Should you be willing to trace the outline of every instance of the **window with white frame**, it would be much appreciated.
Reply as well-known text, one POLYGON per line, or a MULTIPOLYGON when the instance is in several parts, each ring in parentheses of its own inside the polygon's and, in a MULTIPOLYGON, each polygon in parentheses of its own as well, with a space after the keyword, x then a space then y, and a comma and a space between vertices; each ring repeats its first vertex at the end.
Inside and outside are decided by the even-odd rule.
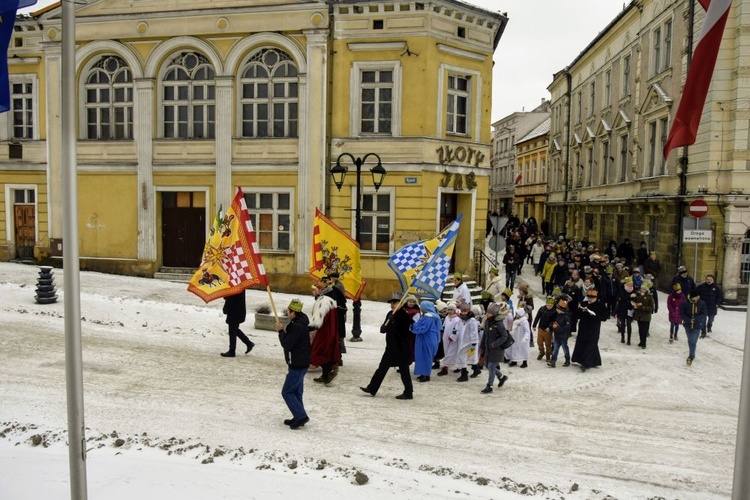
POLYGON ((663 117, 659 119, 659 128, 660 140, 659 145, 660 145, 658 157, 659 167, 657 175, 664 175, 668 172, 666 170, 667 164, 666 160, 661 152, 663 151, 666 144, 669 130, 669 122, 668 117, 663 117))
POLYGON ((577 122, 575 123, 581 123, 582 119, 582 99, 583 99, 582 95, 582 91, 578 91, 577 108, 577 122))
POLYGON ((628 163, 629 143, 629 138, 628 134, 624 134, 620 136, 620 155, 619 174, 617 180, 619 182, 625 182, 628 163))
POLYGON ((35 138, 34 129, 35 125, 34 116, 35 87, 32 79, 11 79, 11 89, 12 93, 11 102, 12 130, 11 138, 19 140, 29 140, 35 138))
POLYGON ((172 59, 165 71, 162 83, 163 138, 215 138, 215 72, 209 60, 204 56, 195 52, 184 52, 172 59))
POLYGON ((662 68, 662 34, 661 27, 657 27, 653 32, 653 45, 652 49, 653 59, 653 74, 656 74, 660 72, 662 68))
POLYGON ((589 107, 587 116, 593 116, 594 114, 596 99, 596 82, 592 81, 590 85, 589 107))
POLYGON ((370 134, 392 135, 394 87, 394 71, 391 67, 387 69, 366 69, 360 72, 360 129, 362 133, 370 134))
POLYGON ((602 167, 601 178, 601 183, 605 185, 608 184, 610 159, 610 148, 609 135, 601 142, 601 163, 602 167))
POLYGON ((611 69, 605 72, 604 79, 604 98, 603 107, 607 107, 611 105, 611 69))
POLYGON ((588 146, 586 150, 587 158, 588 159, 587 166, 587 173, 585 181, 587 186, 593 186, 593 179, 595 174, 594 171, 594 165, 595 161, 594 156, 594 148, 593 144, 588 146))
POLYGON ((298 91, 299 81, 297 68, 290 56, 281 50, 270 48, 264 48, 252 55, 242 69, 240 81, 241 131, 242 137, 298 137, 298 91))
POLYGON ((35 189, 13 189, 14 197, 14 204, 34 204, 36 200, 36 193, 35 189))
POLYGON ((293 228, 292 229, 293 214, 292 199, 293 195, 292 191, 278 190, 260 190, 253 192, 248 188, 244 195, 249 215, 256 233, 256 237, 259 247, 264 250, 291 251, 293 228))
POLYGON ((653 121, 648 124, 648 141, 649 139, 648 148, 648 169, 645 176, 649 177, 654 176, 655 174, 657 158, 657 144, 659 139, 657 121, 653 121))
POLYGON ((622 68, 622 86, 623 90, 622 95, 627 96, 630 92, 631 61, 631 55, 627 55, 623 57, 622 68))
POLYGON ((547 180, 547 160, 544 156, 540 161, 541 165, 540 176, 540 181, 542 182, 546 182, 547 180))
POLYGON ((535 158, 532 162, 531 171, 531 182, 536 183, 537 181, 537 166, 538 164, 536 159, 535 158))
POLYGON ((107 55, 100 58, 89 70, 84 83, 86 123, 86 138, 91 139, 112 140, 133 139, 133 80, 131 70, 121 58, 113 55, 107 55))
POLYGON ((470 87, 471 77, 462 75, 450 74, 448 78, 447 113, 447 133, 468 135, 468 119, 470 96, 470 87))
POLYGON ((663 64, 662 69, 666 70, 670 67, 671 63, 672 39, 673 23, 671 19, 670 19, 665 22, 663 29, 664 34, 663 53, 663 64))
POLYGON ((388 253, 390 252, 390 238, 393 225, 392 214, 393 212, 391 204, 393 199, 391 190, 383 188, 378 191, 367 189, 363 192, 360 232, 360 248, 364 251, 374 251, 388 253))

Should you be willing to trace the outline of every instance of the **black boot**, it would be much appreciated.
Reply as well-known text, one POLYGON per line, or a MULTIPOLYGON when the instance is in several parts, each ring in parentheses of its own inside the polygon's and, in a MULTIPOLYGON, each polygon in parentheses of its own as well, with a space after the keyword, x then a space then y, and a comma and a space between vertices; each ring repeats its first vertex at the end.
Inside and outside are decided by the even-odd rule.
POLYGON ((479 367, 478 365, 472 365, 472 373, 470 377, 472 378, 476 378, 482 371, 479 367))
POLYGON ((528 364, 527 365, 527 361, 523 361, 523 362, 520 366, 520 368, 527 368, 528 364))
POLYGON ((469 377, 468 376, 468 370, 464 368, 465 369, 461 369, 461 374, 459 378, 456 380, 459 382, 463 382, 468 381, 469 377))
POLYGON ((486 394, 491 393, 493 392, 493 388, 489 385, 487 385, 481 392, 481 393, 486 394))

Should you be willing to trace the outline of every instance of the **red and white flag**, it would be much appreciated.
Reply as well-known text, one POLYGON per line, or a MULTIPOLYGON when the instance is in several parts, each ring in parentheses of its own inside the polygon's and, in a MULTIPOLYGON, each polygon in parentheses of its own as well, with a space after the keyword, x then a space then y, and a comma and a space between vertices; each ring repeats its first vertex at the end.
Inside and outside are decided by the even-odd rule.
POLYGON ((665 144, 663 154, 666 159, 671 150, 678 147, 690 145, 695 143, 700 120, 716 62, 723 34, 732 0, 698 0, 707 12, 701 33, 695 49, 684 87, 682 97, 673 121, 669 135, 665 144))

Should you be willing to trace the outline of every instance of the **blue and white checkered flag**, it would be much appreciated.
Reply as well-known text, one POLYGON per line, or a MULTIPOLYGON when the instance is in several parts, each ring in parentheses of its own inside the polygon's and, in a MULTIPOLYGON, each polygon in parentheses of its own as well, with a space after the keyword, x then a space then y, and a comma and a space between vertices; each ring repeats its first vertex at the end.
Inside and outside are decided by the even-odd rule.
POLYGON ((429 258, 411 284, 411 290, 421 297, 435 300, 439 299, 445 286, 449 271, 456 238, 459 230, 462 214, 447 227, 437 236, 441 241, 436 249, 429 258))
POLYGON ((462 215, 459 218, 445 228, 435 237, 431 239, 407 244, 392 255, 388 262, 388 265, 398 277, 403 293, 409 291, 423 297, 437 299, 442 291, 447 277, 456 236, 462 215))

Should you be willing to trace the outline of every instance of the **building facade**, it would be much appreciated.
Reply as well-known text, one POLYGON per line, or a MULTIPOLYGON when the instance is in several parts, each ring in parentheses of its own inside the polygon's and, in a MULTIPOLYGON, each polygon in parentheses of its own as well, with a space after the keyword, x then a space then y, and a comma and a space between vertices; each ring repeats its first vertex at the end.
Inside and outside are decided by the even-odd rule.
MULTIPOLYGON (((306 290, 316 206, 353 235, 356 175, 348 175, 340 192, 332 184, 328 170, 344 152, 357 159, 375 152, 389 174, 376 193, 368 174, 373 156, 362 166, 362 263, 366 297, 384 297, 397 283, 385 264, 391 253, 406 243, 435 234, 443 222, 463 212, 465 223, 457 242, 456 269, 470 269, 475 241, 481 240, 488 199, 492 57, 507 21, 506 17, 453 0, 423 2, 287 1, 217 0, 209 6, 196 0, 127 3, 113 0, 97 0, 76 8, 76 64, 80 256, 82 268, 150 276, 166 268, 194 268, 198 266, 209 227, 218 208, 228 206, 237 185, 244 191, 267 272, 277 289, 306 290)), ((55 259, 63 252, 61 208, 61 70, 61 6, 57 4, 19 20, 10 50, 13 111, 0 118, 0 167, 3 171, 0 259, 55 259)))
POLYGON ((743 104, 750 96, 750 85, 742 76, 750 66, 750 35, 740 29, 750 12, 747 2, 733 3, 696 143, 663 159, 662 152, 686 78, 691 28, 697 40, 705 14, 700 5, 689 0, 657 1, 632 1, 565 69, 557 73, 549 87, 552 105, 548 215, 552 228, 577 238, 588 237, 602 245, 611 240, 645 241, 662 263, 663 271, 657 282, 667 288, 678 266, 684 264, 700 283, 706 274, 714 274, 723 288, 728 303, 746 300, 750 269, 748 265, 750 214, 750 173, 748 169, 748 127, 743 104), (689 203, 700 198, 709 203, 708 215, 699 221, 689 216, 689 203), (683 242, 683 230, 698 228, 712 239, 708 243, 683 242))
POLYGON ((517 171, 514 183, 515 187, 514 212, 522 221, 532 217, 540 224, 546 217, 546 210, 549 134, 551 118, 548 118, 526 135, 520 138, 515 145, 517 164, 517 171))
POLYGON ((522 111, 513 113, 493 123, 492 152, 491 160, 492 170, 490 181, 490 210, 502 215, 510 215, 514 209, 515 183, 517 176, 517 161, 515 145, 518 139, 525 136, 549 117, 550 102, 543 98, 540 106, 529 112, 522 111))

